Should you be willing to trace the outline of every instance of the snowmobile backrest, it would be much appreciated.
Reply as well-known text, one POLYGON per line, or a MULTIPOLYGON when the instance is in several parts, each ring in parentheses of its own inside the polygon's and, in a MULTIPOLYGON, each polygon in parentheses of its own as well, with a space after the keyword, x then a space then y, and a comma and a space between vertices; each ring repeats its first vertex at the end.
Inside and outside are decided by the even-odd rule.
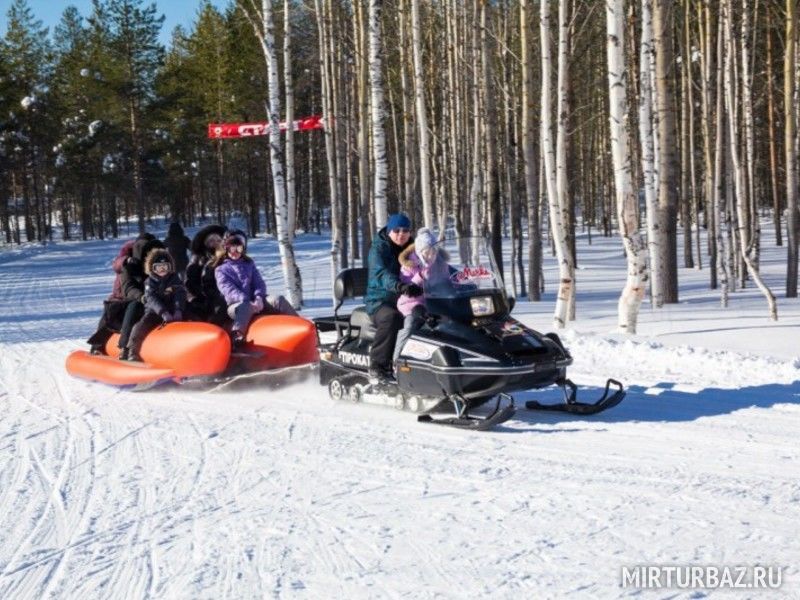
POLYGON ((367 290, 368 276, 368 268, 352 268, 342 270, 338 275, 334 283, 334 295, 337 302, 334 311, 336 316, 340 308, 347 298, 355 298, 364 296, 367 290))

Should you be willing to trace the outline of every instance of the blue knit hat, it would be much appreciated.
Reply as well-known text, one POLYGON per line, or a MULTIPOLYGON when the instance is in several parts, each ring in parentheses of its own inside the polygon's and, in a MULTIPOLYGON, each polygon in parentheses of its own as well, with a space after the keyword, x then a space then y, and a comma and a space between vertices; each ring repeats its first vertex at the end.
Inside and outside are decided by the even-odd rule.
POLYGON ((402 213, 397 213, 391 215, 388 220, 386 225, 387 231, 391 231, 400 228, 411 229, 411 220, 406 214, 402 213))

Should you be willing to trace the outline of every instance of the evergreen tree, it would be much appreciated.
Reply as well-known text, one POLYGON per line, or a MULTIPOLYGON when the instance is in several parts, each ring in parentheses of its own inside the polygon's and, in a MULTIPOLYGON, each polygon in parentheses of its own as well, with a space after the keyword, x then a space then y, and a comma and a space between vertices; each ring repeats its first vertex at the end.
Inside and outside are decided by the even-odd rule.
POLYGON ((126 110, 129 138, 128 156, 132 166, 133 186, 139 230, 144 232, 146 216, 143 175, 143 162, 147 137, 147 124, 143 121, 146 110, 154 98, 154 85, 157 71, 163 63, 164 49, 158 39, 164 16, 158 16, 155 3, 143 7, 143 0, 108 0, 105 6, 111 35, 109 48, 117 67, 112 84, 126 110))
POLYGON ((49 78, 51 65, 51 53, 47 35, 49 29, 42 27, 41 21, 34 18, 26 0, 15 0, 7 12, 8 28, 0 50, 5 57, 8 81, 7 91, 10 110, 5 127, 6 155, 8 159, 11 190, 15 203, 15 225, 19 231, 19 214, 16 210, 21 200, 26 240, 43 239, 49 230, 45 185, 43 172, 48 139, 50 131, 45 118, 49 88, 46 84, 49 78))

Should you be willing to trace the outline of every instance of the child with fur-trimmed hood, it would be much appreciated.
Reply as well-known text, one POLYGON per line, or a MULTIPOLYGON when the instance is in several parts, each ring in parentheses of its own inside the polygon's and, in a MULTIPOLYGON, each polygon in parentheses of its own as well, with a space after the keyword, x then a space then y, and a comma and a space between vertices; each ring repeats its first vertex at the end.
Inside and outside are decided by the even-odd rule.
POLYGON ((186 302, 186 289, 178 273, 176 273, 174 262, 168 251, 163 248, 157 248, 150 251, 146 256, 144 268, 147 278, 145 282, 145 290, 142 300, 145 306, 145 313, 132 330, 125 358, 132 360, 140 360, 139 353, 143 342, 148 333, 160 325, 175 321, 183 321, 183 312, 186 302))
MULTIPOLYGON (((437 242, 436 238, 429 228, 419 228, 414 243, 402 251, 398 258, 401 265, 399 279, 402 284, 412 284, 421 288, 425 283, 429 286, 435 282, 449 280, 450 268, 447 261, 449 257, 444 249, 436 246, 437 242)), ((394 355, 394 361, 398 358, 402 347, 412 334, 416 330, 422 325, 427 314, 425 307, 425 297, 421 294, 415 295, 401 294, 397 302, 397 308, 404 317, 404 327, 398 334, 394 355)))
POLYGON ((217 286, 227 306, 227 314, 233 321, 231 335, 234 351, 239 349, 245 344, 245 335, 252 319, 258 314, 275 314, 298 315, 290 304, 282 295, 276 296, 268 295, 266 285, 252 258, 247 255, 247 236, 242 230, 234 230, 227 234, 213 262, 217 286))

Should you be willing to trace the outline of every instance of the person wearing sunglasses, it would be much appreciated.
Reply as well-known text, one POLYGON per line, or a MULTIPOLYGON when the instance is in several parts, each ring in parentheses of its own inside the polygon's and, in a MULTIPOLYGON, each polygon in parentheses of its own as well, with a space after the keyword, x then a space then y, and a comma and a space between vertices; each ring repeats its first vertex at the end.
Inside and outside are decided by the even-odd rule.
POLYGON ((399 256, 402 251, 411 244, 411 219, 401 212, 390 216, 385 227, 379 231, 371 246, 368 256, 368 284, 365 298, 366 310, 371 318, 376 330, 374 340, 370 348, 370 363, 369 376, 372 381, 381 382, 394 380, 393 365, 393 356, 397 335, 403 324, 404 318, 397 308, 397 302, 400 295, 419 296, 423 291, 417 284, 400 282, 400 267, 399 256))
POLYGON ((179 275, 176 271, 173 260, 167 249, 163 248, 155 248, 146 255, 144 269, 147 276, 145 283, 143 299, 145 308, 144 314, 138 322, 134 325, 127 346, 119 357, 123 360, 140 361, 140 353, 141 347, 147 334, 160 325, 183 320, 183 313, 186 302, 186 289, 179 275))
POLYGON ((253 260, 246 254, 247 244, 247 235, 239 229, 229 233, 223 242, 223 249, 218 252, 215 271, 214 270, 217 286, 227 305, 227 314, 233 321, 231 336, 234 349, 238 349, 245 344, 245 335, 251 319, 257 314, 283 314, 294 315, 298 314, 283 296, 269 296, 263 279, 253 260))

